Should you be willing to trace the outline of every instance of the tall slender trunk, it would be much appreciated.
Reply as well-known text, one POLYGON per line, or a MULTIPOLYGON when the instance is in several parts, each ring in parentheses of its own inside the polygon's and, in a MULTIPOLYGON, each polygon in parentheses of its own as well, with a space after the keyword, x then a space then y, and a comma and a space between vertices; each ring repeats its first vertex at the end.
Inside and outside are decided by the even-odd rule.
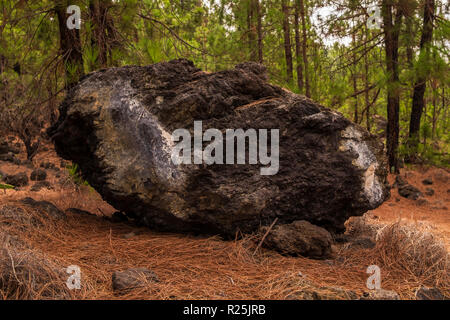
POLYGON ((71 4, 66 0, 55 1, 55 10, 57 15, 59 27, 60 41, 60 51, 63 58, 66 78, 66 88, 68 89, 72 87, 80 78, 84 74, 83 65, 82 49, 79 30, 75 28, 71 29, 68 28, 66 22, 70 15, 66 13, 67 7, 71 4))
POLYGON ((247 19, 248 37, 248 41, 250 56, 250 60, 253 61, 257 61, 258 57, 257 56, 257 49, 255 45, 257 36, 256 33, 256 28, 254 22, 256 8, 255 7, 255 0, 247 0, 247 19))
POLYGON ((397 8, 395 15, 395 21, 393 18, 393 0, 382 0, 382 11, 384 28, 386 59, 386 67, 388 75, 387 88, 387 113, 388 117, 387 130, 387 153, 390 171, 394 170, 395 173, 399 173, 398 157, 399 131, 399 114, 400 100, 399 91, 398 56, 399 35, 402 16, 401 8, 397 8))
POLYGON ((261 5, 259 0, 255 0, 256 7, 257 21, 257 29, 258 49, 258 59, 259 63, 263 63, 263 42, 262 23, 262 16, 261 5))
POLYGON ((296 56, 297 78, 297 85, 300 92, 301 93, 303 93, 304 87, 303 76, 302 59, 300 35, 299 18, 300 5, 298 0, 296 0, 295 3, 294 23, 295 33, 295 50, 296 56))
MULTIPOLYGON (((426 67, 425 70, 419 71, 414 86, 410 125, 409 135, 410 139, 410 146, 417 147, 419 140, 419 135, 421 118, 424 107, 424 96, 426 88, 427 74, 426 67)), ((429 46, 432 40, 435 5, 435 0, 425 0, 423 20, 423 29, 420 44, 420 58, 426 66, 428 62, 426 57, 429 55, 429 46)))
POLYGON ((412 22, 413 24, 413 17, 411 16, 407 16, 409 17, 405 17, 406 35, 406 55, 408 67, 412 68, 413 64, 413 58, 414 54, 413 49, 414 41, 414 36, 412 22))
POLYGON ((433 100, 433 107, 432 120, 432 124, 431 137, 433 141, 435 138, 436 131, 437 117, 437 112, 438 106, 437 108, 438 100, 438 89, 437 80, 435 79, 434 78, 432 82, 433 96, 432 94, 433 100))
MULTIPOLYGON (((357 95, 358 90, 357 85, 357 68, 356 55, 356 51, 352 50, 352 79, 354 95, 354 122, 358 124, 358 116, 359 118, 358 111, 358 93, 357 95)), ((355 48, 356 44, 356 32, 352 32, 352 47, 355 48)))
POLYGON ((308 70, 307 46, 307 32, 306 27, 305 6, 305 0, 298 0, 299 2, 300 10, 300 14, 302 26, 302 48, 303 64, 304 72, 305 94, 308 98, 311 96, 310 92, 310 88, 308 70))
POLYGON ((364 88, 365 92, 364 94, 366 113, 366 127, 369 132, 371 131, 370 118, 371 114, 370 113, 369 90, 369 65, 368 61, 367 42, 369 37, 367 25, 366 26, 364 30, 364 53, 365 51, 364 60, 364 88))
POLYGON ((116 38, 116 33, 113 21, 111 17, 108 13, 108 11, 112 5, 111 0, 89 0, 90 16, 93 28, 93 32, 91 41, 92 47, 97 49, 98 55, 95 67, 100 67, 105 68, 114 63, 112 57, 112 49, 119 46, 119 44, 116 38))
POLYGON ((289 16, 289 9, 286 0, 282 0, 281 2, 282 6, 283 20, 284 44, 285 57, 286 61, 286 73, 287 81, 292 84, 293 78, 293 65, 291 45, 290 35, 289 16))

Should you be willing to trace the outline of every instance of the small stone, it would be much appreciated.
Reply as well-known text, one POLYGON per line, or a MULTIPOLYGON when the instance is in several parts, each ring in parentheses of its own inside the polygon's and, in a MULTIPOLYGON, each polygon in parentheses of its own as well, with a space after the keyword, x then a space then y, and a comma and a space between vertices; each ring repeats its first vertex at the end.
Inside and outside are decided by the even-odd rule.
POLYGON ((6 142, 4 142, 0 144, 0 155, 9 154, 7 153, 14 154, 19 154, 20 152, 20 148, 15 147, 10 145, 6 142))
MULTIPOLYGON (((331 234, 323 228, 314 225, 304 220, 301 220, 290 223, 292 224, 276 225, 269 233, 264 242, 264 246, 278 251, 284 254, 296 256, 300 255, 303 256, 320 259, 330 256, 332 240, 331 234)), ((268 229, 268 227, 263 227, 260 231, 264 234, 268 229)))
POLYGON ((427 178, 425 179, 421 182, 425 185, 432 185, 433 183, 432 179, 431 178, 427 178))
POLYGON ((8 153, 6 154, 0 154, 0 159, 1 161, 10 162, 14 162, 15 157, 14 156, 12 153, 8 153))
POLYGON ((425 198, 420 197, 417 201, 416 204, 420 206, 421 206, 425 205, 429 203, 425 198))
POLYGON ((6 175, 4 178, 4 182, 7 184, 12 185, 16 187, 20 187, 27 186, 29 182, 27 174, 24 172, 13 175, 6 175))
POLYGON ((400 298, 397 292, 383 289, 377 289, 368 292, 364 292, 363 296, 359 299, 362 300, 400 300, 400 298))
POLYGON ((41 168, 49 169, 53 169, 55 166, 54 164, 47 161, 48 162, 42 162, 40 165, 41 168))
POLYGON ((129 239, 136 236, 137 235, 133 232, 129 232, 131 233, 128 233, 124 235, 123 236, 124 239, 129 239))
POLYGON ((36 169, 33 171, 32 172, 30 177, 32 181, 44 181, 47 177, 47 173, 42 169, 36 169))
POLYGON ((47 201, 37 201, 29 197, 28 197, 21 200, 22 203, 40 211, 42 211, 46 213, 50 216, 56 219, 65 219, 66 215, 58 208, 53 204, 47 201))
POLYGON ((425 193, 425 194, 429 196, 433 196, 435 193, 435 191, 431 188, 426 188, 425 193))
POLYGON ((409 184, 405 184, 407 185, 399 186, 398 191, 399 195, 403 197, 414 200, 417 200, 422 194, 417 188, 409 184))
POLYGON ((49 190, 53 190, 54 189, 51 185, 50 182, 46 181, 38 181, 31 187, 30 191, 34 192, 38 192, 45 188, 49 190))
POLYGON ((317 287, 309 283, 306 288, 295 294, 288 295, 287 299, 292 300, 358 300, 358 295, 354 291, 345 289, 338 287, 329 287, 325 286, 321 287, 317 287))
POLYGON ((112 276, 112 282, 113 290, 116 291, 128 290, 136 288, 145 286, 149 282, 159 282, 157 275, 152 271, 146 268, 135 268, 122 271, 115 271, 112 276))
POLYGON ((416 290, 415 297, 416 295, 416 300, 445 300, 444 296, 439 289, 435 288, 436 287, 430 288, 422 286, 416 290))

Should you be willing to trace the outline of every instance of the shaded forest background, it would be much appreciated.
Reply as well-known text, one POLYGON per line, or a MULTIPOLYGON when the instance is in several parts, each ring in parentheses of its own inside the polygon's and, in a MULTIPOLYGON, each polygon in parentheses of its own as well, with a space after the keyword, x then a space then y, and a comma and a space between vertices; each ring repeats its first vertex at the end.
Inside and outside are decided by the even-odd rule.
POLYGON ((68 89, 83 75, 102 68, 129 65, 145 65, 178 58, 189 58, 201 69, 212 72, 223 70, 245 61, 258 61, 268 68, 271 82, 307 96, 325 106, 337 110, 375 134, 386 137, 386 149, 391 170, 395 172, 405 163, 427 163, 449 166, 450 115, 449 104, 449 45, 450 31, 448 2, 444 0, 384 0, 378 1, 312 0, 71 0, 0 0, 0 134, 15 134, 23 141, 27 149, 28 158, 32 159, 45 135, 44 128, 56 119, 58 106, 68 89), (66 11, 69 4, 81 7, 81 29, 69 29, 65 23, 70 16, 66 11), (379 15, 373 9, 376 5, 379 15))

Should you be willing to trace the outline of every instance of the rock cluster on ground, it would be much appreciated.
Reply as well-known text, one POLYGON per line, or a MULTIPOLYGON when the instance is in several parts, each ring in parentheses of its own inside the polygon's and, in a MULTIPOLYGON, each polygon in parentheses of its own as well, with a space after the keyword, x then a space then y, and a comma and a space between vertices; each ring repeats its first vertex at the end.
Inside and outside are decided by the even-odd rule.
POLYGON ((406 179, 399 175, 398 175, 395 180, 394 187, 397 187, 399 195, 406 198, 414 200, 416 200, 422 197, 423 195, 418 188, 408 183, 406 179))

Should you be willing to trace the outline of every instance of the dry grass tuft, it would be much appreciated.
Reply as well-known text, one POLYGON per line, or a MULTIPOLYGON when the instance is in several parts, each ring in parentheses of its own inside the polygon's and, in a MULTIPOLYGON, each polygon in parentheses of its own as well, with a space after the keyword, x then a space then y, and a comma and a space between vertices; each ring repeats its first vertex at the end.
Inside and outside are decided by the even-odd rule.
POLYGON ((449 254, 446 249, 442 240, 428 230, 429 226, 422 224, 418 224, 414 225, 397 222, 386 226, 380 230, 377 236, 377 243, 375 252, 381 264, 395 272, 401 273, 406 280, 430 286, 443 286, 449 291, 449 254))
POLYGON ((12 244, 6 239, 0 251, 0 297, 4 299, 36 300, 47 299, 69 299, 73 297, 68 287, 64 286, 64 279, 63 268, 37 250, 27 249, 21 249, 12 244))

